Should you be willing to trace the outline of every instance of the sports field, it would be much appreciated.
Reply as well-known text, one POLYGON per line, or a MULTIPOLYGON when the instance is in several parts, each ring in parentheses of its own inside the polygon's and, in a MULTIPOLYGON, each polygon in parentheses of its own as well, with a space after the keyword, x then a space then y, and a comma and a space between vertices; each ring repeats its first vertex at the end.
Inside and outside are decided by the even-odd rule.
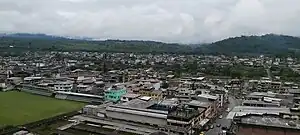
POLYGON ((13 92, 0 92, 0 125, 17 125, 24 124, 47 118, 76 110, 78 110, 84 106, 84 104, 83 103, 61 100, 55 99, 53 98, 35 95, 29 94, 28 93, 12 91, 13 92))

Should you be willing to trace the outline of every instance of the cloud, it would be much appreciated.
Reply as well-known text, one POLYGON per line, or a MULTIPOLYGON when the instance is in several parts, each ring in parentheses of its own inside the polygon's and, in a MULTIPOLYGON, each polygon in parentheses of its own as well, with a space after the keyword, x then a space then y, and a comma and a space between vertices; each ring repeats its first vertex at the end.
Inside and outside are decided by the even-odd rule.
POLYGON ((84 36, 99 39, 124 39, 155 40, 169 42, 191 43, 202 42, 210 42, 233 36, 272 33, 284 34, 296 36, 300 36, 300 27, 297 26, 300 24, 300 0, 0 0, 0 32, 21 32, 42 33, 67 36, 84 36))

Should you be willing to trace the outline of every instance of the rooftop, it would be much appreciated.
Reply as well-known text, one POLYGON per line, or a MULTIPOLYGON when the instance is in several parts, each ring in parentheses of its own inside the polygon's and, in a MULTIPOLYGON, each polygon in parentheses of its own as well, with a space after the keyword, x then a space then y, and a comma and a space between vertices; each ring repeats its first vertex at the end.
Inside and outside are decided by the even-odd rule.
POLYGON ((43 78, 41 77, 25 77, 24 79, 25 81, 28 80, 26 81, 35 80, 39 80, 43 78))
POLYGON ((194 100, 193 100, 188 103, 185 104, 189 105, 198 107, 207 108, 210 106, 210 102, 206 102, 194 100))
POLYGON ((198 95, 198 97, 210 99, 215 100, 219 99, 218 98, 218 97, 213 95, 207 94, 202 94, 198 95))
POLYGON ((123 97, 132 98, 136 98, 140 96, 140 94, 128 93, 122 96, 123 97))
POLYGON ((198 110, 191 108, 177 108, 177 109, 173 111, 168 114, 168 119, 172 119, 183 120, 188 121, 199 114, 200 114, 198 110))
POLYGON ((251 116, 247 116, 241 117, 241 123, 243 124, 247 124, 263 126, 274 127, 286 128, 295 129, 300 129, 300 123, 294 120, 289 119, 285 119, 278 116, 268 115, 249 115, 251 116))
POLYGON ((276 93, 266 92, 252 92, 254 93, 250 93, 250 96, 262 96, 271 97, 275 97, 276 95, 276 93))
POLYGON ((289 93, 300 94, 300 89, 288 89, 289 93))
POLYGON ((289 108, 279 107, 260 107, 244 106, 237 106, 235 107, 231 110, 227 116, 227 119, 232 119, 236 116, 242 116, 250 114, 274 114, 279 115, 279 113, 283 113, 288 114, 290 113, 290 109, 289 108))
POLYGON ((270 102, 270 103, 262 101, 252 100, 245 100, 244 99, 243 104, 256 104, 269 105, 275 105, 280 106, 280 103, 278 102, 270 102))
POLYGON ((68 95, 81 96, 86 97, 99 98, 104 98, 102 96, 96 95, 87 94, 79 93, 71 92, 57 91, 56 93, 68 95))
POLYGON ((147 109, 149 107, 155 104, 155 102, 151 100, 149 101, 144 100, 137 98, 138 99, 134 99, 130 101, 123 103, 119 104, 119 106, 123 106, 135 108, 147 109))
POLYGON ((173 98, 171 99, 166 99, 159 103, 160 105, 173 106, 177 106, 178 104, 178 99, 177 98, 173 98))

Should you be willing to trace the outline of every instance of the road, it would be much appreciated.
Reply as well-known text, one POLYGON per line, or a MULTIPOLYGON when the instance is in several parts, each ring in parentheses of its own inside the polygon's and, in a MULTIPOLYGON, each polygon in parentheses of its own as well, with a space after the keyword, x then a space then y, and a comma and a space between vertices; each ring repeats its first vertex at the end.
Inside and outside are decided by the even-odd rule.
MULTIPOLYGON (((214 125, 214 128, 209 130, 204 134, 207 135, 217 135, 223 130, 220 128, 225 127, 229 128, 231 124, 231 120, 226 119, 226 118, 228 114, 228 112, 224 111, 222 114, 222 119, 220 119, 218 118, 213 125, 214 125), (217 127, 218 124, 222 125, 219 127, 217 127)), ((229 101, 230 103, 228 104, 228 108, 230 108, 230 110, 236 106, 238 106, 240 104, 240 100, 238 99, 233 98, 235 97, 229 96, 229 101)))

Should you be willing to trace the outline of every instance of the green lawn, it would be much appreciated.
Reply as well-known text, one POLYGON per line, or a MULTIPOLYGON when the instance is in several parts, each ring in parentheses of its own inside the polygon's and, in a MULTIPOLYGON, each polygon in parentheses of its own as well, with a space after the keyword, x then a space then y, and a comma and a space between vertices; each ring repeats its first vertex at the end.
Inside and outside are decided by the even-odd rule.
POLYGON ((21 92, 17 92, 13 91, 14 92, 0 92, 0 125, 18 125, 36 121, 39 120, 62 114, 62 113, 69 112, 76 110, 78 110, 84 106, 84 104, 83 103, 61 100, 55 99, 53 98, 35 95, 30 94, 21 92))

